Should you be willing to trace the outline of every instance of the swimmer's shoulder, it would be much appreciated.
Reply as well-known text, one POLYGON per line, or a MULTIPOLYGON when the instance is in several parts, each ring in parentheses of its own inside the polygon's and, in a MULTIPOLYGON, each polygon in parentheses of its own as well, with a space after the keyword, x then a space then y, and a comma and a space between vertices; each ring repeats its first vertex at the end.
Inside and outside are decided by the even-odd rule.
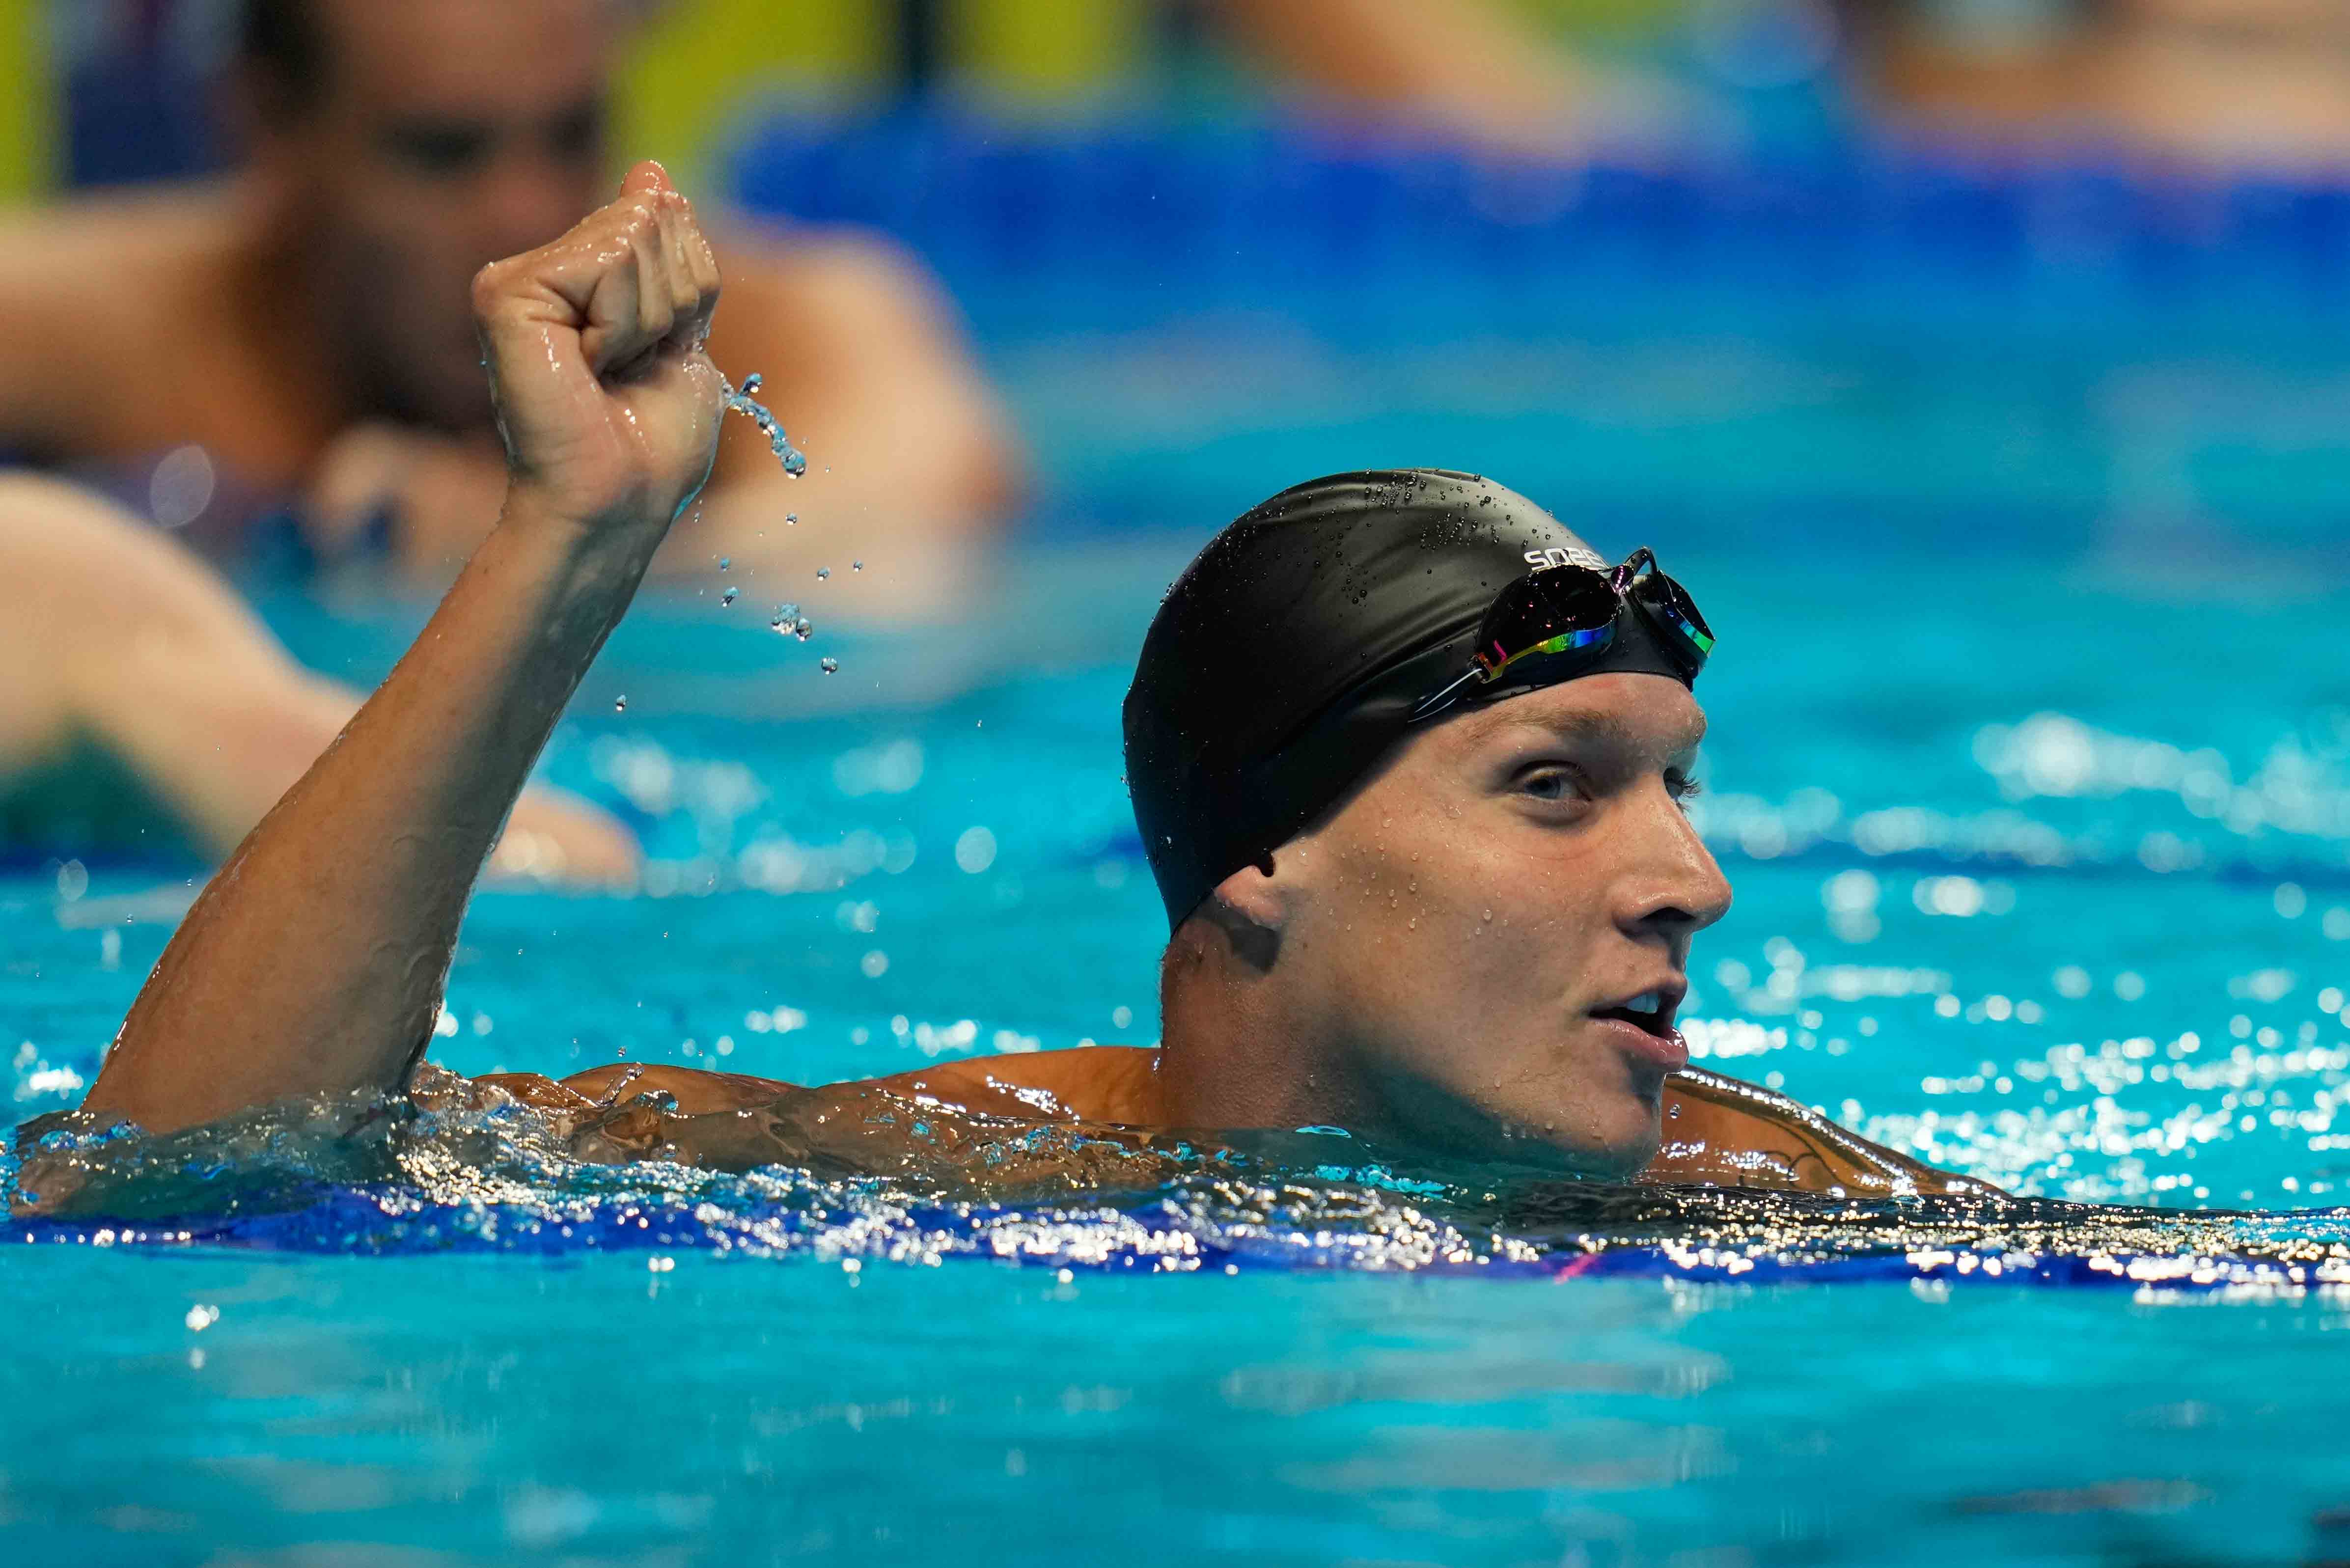
MULTIPOLYGON (((904 1073, 828 1085, 822 1092, 847 1093, 862 1090, 934 1098, 976 1113, 1046 1120, 1077 1120, 1140 1124, 1156 1120, 1157 1052, 1141 1047, 1092 1046, 1048 1052, 993 1055, 935 1064, 904 1073)), ((600 1065, 557 1079, 534 1073, 487 1074, 473 1081, 543 1109, 574 1110, 605 1106, 647 1095, 670 1096, 680 1115, 700 1115, 750 1108, 808 1091, 802 1085, 784 1080, 671 1065, 619 1062, 600 1065)))
POLYGON ((989 1055, 941 1064, 872 1081, 869 1086, 900 1094, 931 1096, 977 1113, 1014 1117, 1147 1126, 1160 1122, 1157 1052, 1142 1047, 1082 1046, 1046 1052, 989 1055))
MULTIPOLYGON (((816 330, 863 323, 836 323, 843 310, 858 318, 933 306, 942 296, 928 270, 914 254, 881 234, 841 227, 783 225, 735 217, 712 233, 723 275, 727 305, 737 311, 737 332, 771 317, 781 317, 793 327, 816 330)), ((713 342, 726 330, 723 311, 712 329, 713 342)))
POLYGON ((126 455, 129 446, 155 441, 143 410, 159 406, 176 416, 224 364, 224 343, 234 331, 225 306, 239 253, 238 206, 227 186, 205 185, 97 196, 0 220, 0 445, 57 460, 126 455))
POLYGON ((1998 1189, 1978 1180, 1951 1175, 1852 1133, 1824 1116, 1776 1092, 1702 1069, 1689 1068, 1668 1079, 1664 1093, 1663 1142, 1659 1153, 1635 1179, 1643 1183, 1759 1188, 1872 1197, 1916 1193, 1998 1195, 1998 1189))
POLYGON ((798 1085, 751 1075, 666 1065, 620 1062, 598 1066, 557 1079, 536 1073, 494 1073, 473 1079, 476 1085, 495 1089, 526 1105, 547 1110, 572 1111, 608 1107, 648 1095, 671 1098, 680 1115, 702 1115, 761 1106, 798 1091, 798 1085))

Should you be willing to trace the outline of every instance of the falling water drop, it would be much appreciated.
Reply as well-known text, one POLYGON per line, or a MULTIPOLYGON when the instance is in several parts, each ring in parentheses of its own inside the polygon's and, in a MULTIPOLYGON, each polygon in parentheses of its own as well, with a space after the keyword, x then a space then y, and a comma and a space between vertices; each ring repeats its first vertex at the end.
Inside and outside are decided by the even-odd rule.
POLYGON ((796 514, 787 513, 785 519, 787 524, 795 524, 797 521, 796 514))
POLYGON ((828 674, 837 672, 839 667, 837 659, 830 657, 826 657, 820 659, 820 667, 823 672, 828 674))
POLYGON ((816 575, 818 580, 827 580, 830 575, 828 567, 819 567, 816 571, 816 575))
POLYGON ((731 569, 731 557, 722 556, 718 558, 718 568, 722 573, 731 569))
POLYGON ((810 639, 813 629, 811 622, 805 617, 799 617, 792 628, 798 639, 804 642, 810 639))
POLYGON ((616 698, 614 707, 615 712, 624 712, 627 705, 627 699, 624 693, 616 698))
POLYGON ((861 573, 863 567, 863 564, 861 560, 857 560, 852 562, 852 571, 861 573))
POLYGON ((731 586, 726 588, 722 596, 722 607, 729 607, 735 602, 738 596, 738 590, 731 586))
POLYGON ((808 459, 793 445, 771 411, 753 398, 763 384, 763 377, 755 372, 745 379, 739 389, 721 377, 725 397, 724 408, 752 420, 766 437, 773 452, 788 476, 797 478, 806 472, 808 459))

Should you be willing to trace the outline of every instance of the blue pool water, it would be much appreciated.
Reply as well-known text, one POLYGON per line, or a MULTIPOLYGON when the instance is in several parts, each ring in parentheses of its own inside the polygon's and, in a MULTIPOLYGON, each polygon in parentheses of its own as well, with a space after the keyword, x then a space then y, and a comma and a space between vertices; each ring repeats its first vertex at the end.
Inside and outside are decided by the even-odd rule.
MULTIPOLYGON (((1715 617, 1704 826, 1737 885, 1738 907, 1699 947, 1694 1033, 1718 1066, 1777 1082, 1856 1127, 2028 1194, 2160 1207, 2122 1228, 2062 1213, 1986 1231, 1868 1231, 1865 1217, 1698 1215, 1690 1226, 1364 1185, 1336 1155, 1323 1179, 1199 1181, 1115 1205, 1002 1212, 792 1177, 551 1172, 509 1152, 486 1182, 433 1174, 348 1187, 285 1155, 297 1189, 225 1220, 17 1225, 0 1281, 16 1348, 0 1375, 0 1532, 12 1555, 130 1563, 899 1562, 1598 1563, 2318 1561, 2350 1553, 2341 1391, 2350 1375, 2350 1292, 2325 1286, 2350 1168, 2350 684, 2304 638, 2349 608, 2341 586, 2243 543, 2226 583, 2094 543, 1956 549, 1882 540, 1788 562, 1730 518, 1647 531, 1715 617)), ((485 893, 468 923, 435 1057, 459 1069, 573 1067, 622 1054, 816 1079, 899 1069, 943 1054, 1152 1039, 1156 911, 1119 790, 1115 701, 1154 596, 1191 538, 1029 551, 959 631, 784 640, 706 608, 649 606, 619 633, 552 751, 547 772, 637 815, 659 862, 637 898, 485 893)), ((16 1115, 67 1105, 166 936, 183 868, 97 856, 86 866, 19 867, 0 884, 0 992, 16 1115)), ((362 671, 397 650, 414 612, 329 617, 285 603, 276 618, 314 660, 362 671)))

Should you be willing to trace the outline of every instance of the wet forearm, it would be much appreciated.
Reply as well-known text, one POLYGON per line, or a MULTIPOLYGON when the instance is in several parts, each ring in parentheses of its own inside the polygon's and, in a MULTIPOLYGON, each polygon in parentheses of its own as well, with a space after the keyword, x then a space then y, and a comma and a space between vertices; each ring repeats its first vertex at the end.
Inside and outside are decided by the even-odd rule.
POLYGON ((639 580, 660 531, 652 526, 588 528, 549 516, 517 492, 498 530, 483 545, 407 656, 338 740, 242 845, 188 917, 129 1015, 86 1106, 157 1131, 203 1122, 251 1106, 302 1096, 399 1086, 427 1040, 471 886, 552 725, 639 580))

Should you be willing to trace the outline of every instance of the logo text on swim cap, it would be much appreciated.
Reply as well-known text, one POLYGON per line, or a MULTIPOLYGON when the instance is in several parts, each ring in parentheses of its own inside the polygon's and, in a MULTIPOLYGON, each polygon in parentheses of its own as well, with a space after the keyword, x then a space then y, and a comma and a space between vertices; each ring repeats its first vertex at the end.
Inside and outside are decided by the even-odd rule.
POLYGON ((1586 548, 1554 546, 1544 550, 1530 550, 1523 553, 1523 559, 1537 568, 1573 565, 1594 570, 1606 570, 1606 564, 1602 558, 1586 548))

